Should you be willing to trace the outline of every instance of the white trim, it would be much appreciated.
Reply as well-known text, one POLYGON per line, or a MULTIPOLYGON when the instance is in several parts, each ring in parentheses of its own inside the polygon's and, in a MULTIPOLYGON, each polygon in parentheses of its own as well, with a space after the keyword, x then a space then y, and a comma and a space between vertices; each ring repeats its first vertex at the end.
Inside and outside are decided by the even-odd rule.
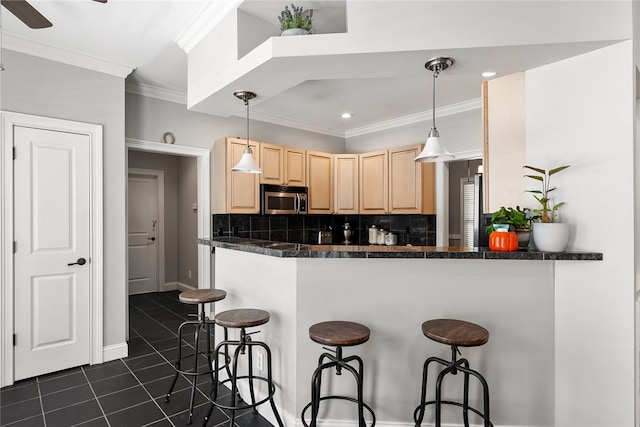
MULTIPOLYGON (((133 175, 148 177, 153 177, 156 181, 156 187, 158 200, 158 221, 159 225, 157 233, 158 237, 157 241, 158 253, 156 266, 157 270, 157 282, 156 291, 162 291, 165 283, 165 231, 164 233, 165 224, 164 209, 165 211, 164 190, 165 186, 164 181, 164 171, 162 170, 135 168, 128 168, 128 180, 133 175)), ((128 283, 127 285, 127 294, 129 295, 128 283)), ((127 205, 127 219, 128 217, 128 203, 127 205)), ((127 237, 128 235, 128 224, 127 226, 127 237)), ((127 191, 128 193, 128 184, 127 191)))
POLYGON ((103 361, 107 362, 118 359, 128 357, 128 346, 126 342, 118 344, 103 347, 103 361))
POLYGON ((168 291, 177 290, 178 288, 178 282, 167 282, 162 285, 162 291, 168 291))
POLYGON ((195 288, 187 284, 185 284, 180 282, 176 282, 175 281, 177 290, 182 291, 180 292, 193 290, 197 288, 195 288))
POLYGON ((5 34, 3 38, 3 49, 7 49, 54 61, 63 63, 107 74, 122 78, 126 78, 135 68, 133 65, 116 63, 105 59, 43 43, 40 43, 25 39, 5 34))
POLYGON ((315 124, 275 115, 254 110, 251 111, 251 116, 252 120, 255 120, 296 129, 342 138, 346 138, 346 136, 351 131, 344 131, 315 124))
POLYGON ((13 344, 14 318, 13 314, 14 296, 13 290, 14 284, 14 258, 12 244, 14 239, 13 196, 14 191, 13 174, 13 151, 14 127, 20 126, 66 132, 73 132, 89 136, 91 145, 90 149, 91 163, 91 219, 90 240, 91 250, 89 267, 91 271, 90 312, 90 364, 98 364, 103 362, 103 282, 104 278, 103 251, 103 130, 101 125, 64 120, 19 113, 0 111, 1 132, 0 145, 0 160, 4 173, 0 178, 0 210, 1 226, 0 235, 2 242, 0 249, 0 265, 2 272, 0 278, 0 307, 3 314, 0 318, 0 351, 2 361, 0 367, 0 386, 11 385, 14 380, 14 351, 13 344))
MULTIPOLYGON (((187 146, 168 144, 132 139, 127 138, 125 141, 127 150, 132 150, 195 157, 197 158, 197 235, 198 238, 210 238, 211 234, 210 201, 210 183, 209 179, 210 171, 210 155, 208 149, 187 146)), ((198 245, 198 288, 210 288, 211 275, 209 246, 203 245, 198 245)))
POLYGON ((236 9, 244 0, 229 0, 225 1, 214 1, 210 2, 200 11, 198 15, 175 40, 178 45, 188 54, 214 27, 218 25, 223 18, 232 10, 236 9))
POLYGON ((151 98, 159 99, 165 101, 176 103, 187 106, 187 95, 183 93, 140 83, 125 83, 125 92, 151 98))

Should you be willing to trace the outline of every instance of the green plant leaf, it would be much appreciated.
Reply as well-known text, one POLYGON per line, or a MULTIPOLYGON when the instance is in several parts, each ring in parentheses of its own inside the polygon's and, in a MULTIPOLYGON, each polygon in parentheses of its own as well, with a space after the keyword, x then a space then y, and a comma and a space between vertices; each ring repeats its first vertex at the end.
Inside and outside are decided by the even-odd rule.
POLYGON ((540 181, 543 181, 544 179, 543 177, 534 175, 524 175, 524 177, 526 177, 540 181))
MULTIPOLYGON (((525 168, 526 168, 537 172, 544 175, 547 172, 543 169, 541 169, 526 165, 522 167, 525 168)), ((525 176, 527 176, 526 174, 525 176)))
POLYGON ((527 192, 535 194, 542 194, 544 193, 540 190, 524 190, 527 192))
POLYGON ((548 174, 550 176, 567 168, 571 166, 569 165, 565 165, 567 166, 561 166, 550 170, 548 174))

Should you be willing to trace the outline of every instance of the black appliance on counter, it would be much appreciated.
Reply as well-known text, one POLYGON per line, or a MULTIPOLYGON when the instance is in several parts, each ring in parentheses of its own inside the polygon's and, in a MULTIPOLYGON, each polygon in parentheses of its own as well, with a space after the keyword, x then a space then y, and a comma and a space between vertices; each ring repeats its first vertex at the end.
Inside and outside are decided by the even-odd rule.
POLYGON ((266 184, 260 184, 261 204, 261 212, 263 215, 276 214, 307 214, 307 209, 308 187, 282 186, 266 184))

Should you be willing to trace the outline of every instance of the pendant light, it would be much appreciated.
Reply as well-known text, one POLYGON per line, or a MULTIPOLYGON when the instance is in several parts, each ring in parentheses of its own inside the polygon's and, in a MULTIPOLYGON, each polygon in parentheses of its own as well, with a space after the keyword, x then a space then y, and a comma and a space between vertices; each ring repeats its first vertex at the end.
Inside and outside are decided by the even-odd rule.
POLYGON ((453 58, 443 57, 438 57, 425 62, 425 68, 433 72, 433 106, 432 110, 433 116, 432 125, 425 145, 422 151, 414 160, 418 162, 431 162, 443 160, 449 160, 455 158, 444 147, 440 141, 439 133, 436 127, 435 119, 436 115, 436 79, 440 72, 450 67, 454 62, 453 58))
POLYGON ((262 173, 262 171, 256 162, 249 144, 249 100, 255 98, 256 96, 255 92, 246 91, 237 91, 233 93, 235 97, 243 101, 247 108, 247 114, 246 112, 247 121, 246 144, 241 160, 230 170, 245 173, 262 173))

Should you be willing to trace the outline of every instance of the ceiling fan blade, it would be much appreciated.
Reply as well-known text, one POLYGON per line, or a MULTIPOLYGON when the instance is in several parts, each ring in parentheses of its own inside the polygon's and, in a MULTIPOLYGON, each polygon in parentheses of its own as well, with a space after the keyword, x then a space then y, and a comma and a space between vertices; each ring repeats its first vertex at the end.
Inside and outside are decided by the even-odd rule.
POLYGON ((35 29, 39 29, 51 27, 52 23, 48 20, 25 0, 2 0, 0 3, 13 14, 30 28, 35 29))

